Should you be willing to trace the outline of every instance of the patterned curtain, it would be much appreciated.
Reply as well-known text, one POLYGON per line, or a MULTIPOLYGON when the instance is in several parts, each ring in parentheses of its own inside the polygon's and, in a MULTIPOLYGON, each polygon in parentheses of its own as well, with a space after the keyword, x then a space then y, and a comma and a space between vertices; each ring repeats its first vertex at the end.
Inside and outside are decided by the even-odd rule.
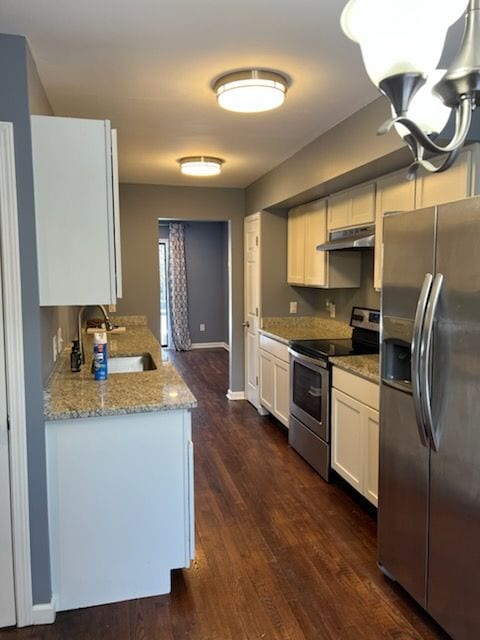
POLYGON ((188 304, 186 274, 185 249, 184 234, 184 225, 180 223, 169 223, 169 302, 171 321, 171 331, 175 348, 178 352, 191 349, 191 340, 188 323, 188 304))

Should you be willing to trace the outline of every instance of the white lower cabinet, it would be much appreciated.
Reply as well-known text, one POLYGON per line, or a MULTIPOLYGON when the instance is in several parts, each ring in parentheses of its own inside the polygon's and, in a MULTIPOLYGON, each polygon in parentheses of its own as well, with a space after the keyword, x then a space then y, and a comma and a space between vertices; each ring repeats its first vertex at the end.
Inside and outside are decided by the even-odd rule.
POLYGON ((273 415, 283 424, 288 427, 289 403, 289 392, 290 376, 288 346, 280 342, 263 335, 260 335, 260 378, 259 382, 260 392, 260 401, 263 407, 273 415))
POLYGON ((274 357, 267 352, 261 349, 260 352, 260 400, 262 406, 270 412, 273 412, 274 400, 274 357))
POLYGON ((155 413, 131 414, 46 422, 47 468, 52 585, 58 611, 68 610, 170 593, 171 570, 188 567, 194 555, 194 489, 193 444, 191 438, 191 413, 185 410, 174 410, 155 413))
POLYGON ((332 468, 360 493, 377 507, 378 501, 378 462, 379 440, 379 415, 378 406, 379 386, 373 383, 334 367, 333 372, 332 407, 332 468))

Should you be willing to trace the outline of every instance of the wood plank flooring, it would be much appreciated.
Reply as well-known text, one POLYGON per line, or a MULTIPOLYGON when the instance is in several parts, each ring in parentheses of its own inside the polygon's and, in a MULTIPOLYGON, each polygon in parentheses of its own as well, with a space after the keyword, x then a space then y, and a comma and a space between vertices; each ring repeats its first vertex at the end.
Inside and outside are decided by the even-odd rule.
POLYGON ((222 350, 196 350, 171 356, 200 403, 193 415, 196 472, 196 559, 189 570, 173 572, 172 593, 168 595, 59 614, 55 625, 0 632, 0 640, 368 640, 386 639, 399 640, 442 639, 448 638, 400 588, 382 576, 376 566, 376 521, 374 511, 341 482, 328 485, 287 445, 286 435, 273 419, 263 418, 247 402, 230 402, 226 399, 228 354, 222 350))

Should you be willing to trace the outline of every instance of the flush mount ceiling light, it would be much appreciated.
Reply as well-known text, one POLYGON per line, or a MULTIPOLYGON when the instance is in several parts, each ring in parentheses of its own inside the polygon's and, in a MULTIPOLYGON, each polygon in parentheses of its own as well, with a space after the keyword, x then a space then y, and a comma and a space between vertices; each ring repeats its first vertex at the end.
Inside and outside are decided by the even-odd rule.
POLYGON ((216 94, 219 105, 225 109, 237 112, 252 113, 267 111, 277 108, 283 104, 288 86, 288 81, 284 76, 278 73, 259 69, 247 69, 226 74, 219 78, 214 84, 213 89, 216 94))
POLYGON ((179 159, 178 162, 180 166, 181 173, 185 175, 201 177, 215 176, 220 174, 224 160, 219 158, 206 156, 192 156, 190 157, 184 157, 179 159))
POLYGON ((345 34, 360 45, 364 63, 370 79, 391 102, 393 115, 379 130, 379 134, 387 133, 393 125, 411 148, 414 158, 408 177, 413 177, 420 166, 431 172, 445 171, 455 162, 466 139, 471 124, 472 112, 480 103, 480 0, 369 0, 349 0, 342 13, 341 25, 345 34), (441 56, 448 28, 462 15, 467 7, 466 24, 462 42, 458 52, 446 72, 436 69, 441 56), (436 145, 434 138, 442 131, 452 111, 455 115, 455 132, 451 141, 445 146, 436 145), (425 151, 436 153, 446 152, 447 156, 438 167, 424 159, 425 151))

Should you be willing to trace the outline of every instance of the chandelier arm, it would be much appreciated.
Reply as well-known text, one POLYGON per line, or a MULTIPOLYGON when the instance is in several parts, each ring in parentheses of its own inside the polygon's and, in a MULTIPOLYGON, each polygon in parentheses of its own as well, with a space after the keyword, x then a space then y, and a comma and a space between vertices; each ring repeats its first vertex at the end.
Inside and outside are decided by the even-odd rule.
POLYGON ((443 147, 434 143, 433 140, 426 135, 415 122, 404 116, 400 116, 394 119, 392 124, 399 123, 406 127, 419 144, 425 149, 433 153, 449 153, 462 146, 466 139, 471 122, 472 114, 472 104, 470 98, 464 98, 455 110, 456 112, 456 124, 454 136, 449 144, 443 147))
POLYGON ((430 173, 440 173, 445 171, 453 165, 457 159, 461 151, 461 145, 455 149, 449 152, 447 156, 439 166, 436 166, 429 161, 423 159, 422 157, 418 157, 410 166, 406 177, 411 181, 415 177, 418 169, 422 168, 430 173))

